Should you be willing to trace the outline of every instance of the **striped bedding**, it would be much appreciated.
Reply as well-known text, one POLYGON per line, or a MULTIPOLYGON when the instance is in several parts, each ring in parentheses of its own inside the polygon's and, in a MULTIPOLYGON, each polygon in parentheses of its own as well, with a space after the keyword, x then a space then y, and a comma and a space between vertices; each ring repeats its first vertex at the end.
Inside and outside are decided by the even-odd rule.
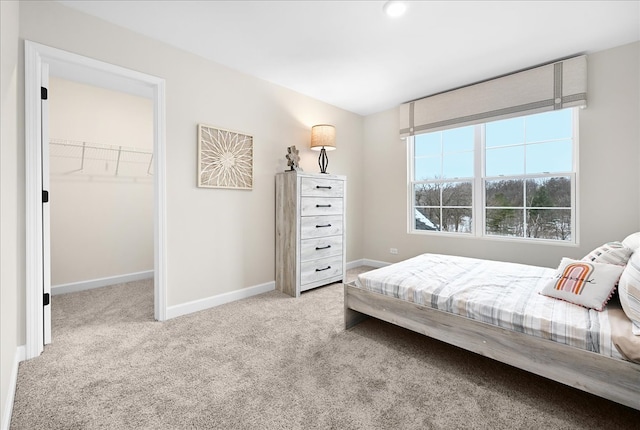
POLYGON ((358 275, 355 283, 356 287, 477 320, 511 330, 551 340, 618 359, 623 358, 613 344, 607 309, 600 312, 537 294, 554 277, 555 269, 511 263, 435 254, 424 254, 404 261, 358 275))

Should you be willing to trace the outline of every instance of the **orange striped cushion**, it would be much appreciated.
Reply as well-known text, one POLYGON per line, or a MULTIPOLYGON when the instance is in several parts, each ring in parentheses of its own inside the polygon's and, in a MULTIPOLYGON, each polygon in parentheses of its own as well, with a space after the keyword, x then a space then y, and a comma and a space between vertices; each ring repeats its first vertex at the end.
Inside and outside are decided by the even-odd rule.
POLYGON ((555 278, 543 288, 540 293, 547 296, 567 301, 584 307, 601 311, 607 303, 613 292, 624 267, 618 265, 563 258, 556 272, 555 278))

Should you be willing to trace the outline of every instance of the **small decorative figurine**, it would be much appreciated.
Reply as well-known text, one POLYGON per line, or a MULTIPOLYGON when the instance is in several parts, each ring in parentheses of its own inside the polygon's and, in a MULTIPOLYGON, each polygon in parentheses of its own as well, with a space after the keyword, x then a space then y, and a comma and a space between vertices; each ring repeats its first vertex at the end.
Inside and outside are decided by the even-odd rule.
POLYGON ((300 157, 299 156, 299 152, 294 145, 287 148, 287 153, 286 157, 287 161, 287 166, 290 167, 290 171, 296 170, 297 171, 302 171, 302 167, 301 169, 298 164, 299 162, 300 157))

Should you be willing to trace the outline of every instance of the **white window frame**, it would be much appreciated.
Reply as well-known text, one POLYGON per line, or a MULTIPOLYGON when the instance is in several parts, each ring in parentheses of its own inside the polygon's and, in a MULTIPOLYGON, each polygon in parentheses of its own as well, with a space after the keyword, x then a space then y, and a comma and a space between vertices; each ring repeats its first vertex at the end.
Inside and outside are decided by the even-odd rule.
MULTIPOLYGON (((472 225, 470 233, 427 230, 420 230, 415 228, 415 197, 414 193, 415 185, 427 181, 414 181, 415 157, 414 151, 415 145, 414 135, 406 138, 407 150, 407 172, 408 176, 407 199, 407 233, 419 235, 496 240, 501 241, 531 243, 540 243, 574 247, 579 245, 579 167, 579 108, 572 108, 573 137, 572 146, 573 153, 572 162, 572 171, 510 176, 489 177, 485 176, 485 124, 474 125, 474 176, 472 180, 472 225), (536 238, 490 235, 485 233, 486 194, 484 185, 486 180, 533 179, 548 177, 561 177, 563 176, 570 177, 572 183, 571 192, 571 209, 573 213, 571 225, 571 240, 544 239, 536 238)), ((457 182, 468 181, 468 178, 452 178, 443 182, 457 182)))

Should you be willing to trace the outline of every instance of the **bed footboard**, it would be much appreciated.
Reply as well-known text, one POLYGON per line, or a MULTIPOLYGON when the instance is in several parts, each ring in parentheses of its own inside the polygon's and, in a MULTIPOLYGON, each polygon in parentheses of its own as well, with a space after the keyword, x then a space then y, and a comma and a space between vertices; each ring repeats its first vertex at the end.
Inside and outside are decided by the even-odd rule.
POLYGON ((352 283, 345 283, 344 294, 344 312, 345 328, 347 330, 363 321, 369 317, 365 314, 352 309, 348 305, 347 285, 348 286, 355 288, 353 281, 352 283))
POLYGON ((361 289, 351 284, 344 284, 345 325, 348 329, 368 316, 374 317, 499 361, 636 409, 640 411, 640 365, 630 362, 611 358, 560 343, 505 329, 478 321, 361 289))

